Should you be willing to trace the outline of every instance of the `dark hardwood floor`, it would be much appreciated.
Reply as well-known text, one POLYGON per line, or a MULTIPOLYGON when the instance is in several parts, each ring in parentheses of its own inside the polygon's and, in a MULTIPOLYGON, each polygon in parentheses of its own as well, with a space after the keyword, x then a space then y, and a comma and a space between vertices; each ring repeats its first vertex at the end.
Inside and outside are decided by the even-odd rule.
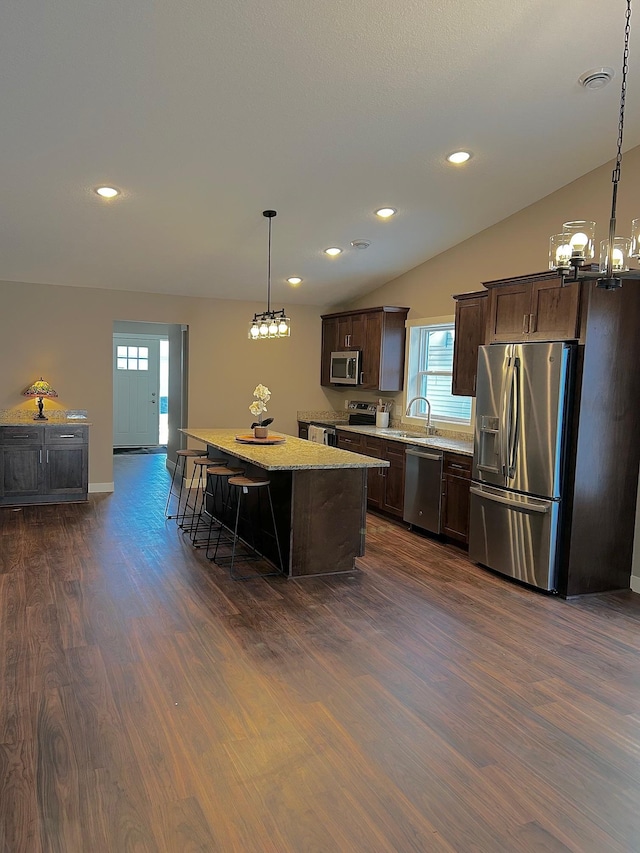
POLYGON ((296 581, 273 578, 234 583, 163 516, 168 478, 162 455, 116 456, 116 493, 92 497, 88 503, 0 510, 0 852, 121 853, 128 851, 237 851, 241 853, 328 851, 487 851, 565 851, 616 853, 640 850, 640 602, 633 594, 610 594, 569 602, 530 591, 470 564, 461 550, 409 533, 400 525, 369 515, 367 553, 354 574, 296 581))

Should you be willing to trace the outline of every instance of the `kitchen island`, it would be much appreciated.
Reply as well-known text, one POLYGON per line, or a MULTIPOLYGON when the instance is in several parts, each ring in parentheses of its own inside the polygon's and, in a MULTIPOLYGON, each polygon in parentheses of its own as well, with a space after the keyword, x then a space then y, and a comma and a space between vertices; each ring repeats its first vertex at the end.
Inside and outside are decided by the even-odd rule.
MULTIPOLYGON (((246 430, 184 428, 180 432, 205 444, 211 458, 228 457, 230 465, 244 469, 247 476, 262 476, 268 471, 270 481, 277 527, 286 575, 296 577, 341 573, 353 570, 355 558, 364 554, 366 526, 367 469, 389 467, 386 461, 284 435, 282 444, 245 444, 236 440, 236 436, 246 434, 246 430)), ((270 521, 265 511, 263 527, 264 556, 274 564, 278 564, 275 540, 270 535, 270 521)), ((208 507, 216 514, 218 508, 208 507)))

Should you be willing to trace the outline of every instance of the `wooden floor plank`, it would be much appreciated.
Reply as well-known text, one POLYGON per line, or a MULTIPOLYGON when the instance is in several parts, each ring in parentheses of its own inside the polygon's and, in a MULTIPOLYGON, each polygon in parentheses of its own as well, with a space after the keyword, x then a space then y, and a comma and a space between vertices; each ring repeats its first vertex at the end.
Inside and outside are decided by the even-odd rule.
POLYGON ((637 853, 640 846, 640 598, 629 592, 566 601, 527 589, 470 563, 463 550, 378 516, 368 515, 367 549, 353 574, 288 581, 279 577, 236 583, 163 514, 169 479, 162 455, 115 456, 116 493, 91 496, 87 503, 0 509, 0 853, 122 852, 323 853, 531 853, 637 853))

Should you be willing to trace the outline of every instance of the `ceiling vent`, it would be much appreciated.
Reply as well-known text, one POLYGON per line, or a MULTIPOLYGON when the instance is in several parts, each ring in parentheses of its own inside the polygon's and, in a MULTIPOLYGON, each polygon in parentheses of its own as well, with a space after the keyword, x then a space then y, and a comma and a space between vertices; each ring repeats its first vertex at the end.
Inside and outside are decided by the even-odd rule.
POLYGON ((592 90, 600 89, 607 85, 613 78, 615 74, 614 69, 607 67, 592 69, 582 74, 578 81, 580 85, 587 89, 592 90))

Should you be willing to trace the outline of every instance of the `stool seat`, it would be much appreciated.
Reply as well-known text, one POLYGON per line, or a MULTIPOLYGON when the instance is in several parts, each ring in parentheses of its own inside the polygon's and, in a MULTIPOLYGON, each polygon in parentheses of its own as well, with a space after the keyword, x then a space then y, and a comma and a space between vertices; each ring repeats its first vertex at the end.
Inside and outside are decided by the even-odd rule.
POLYGON ((224 465, 216 465, 207 467, 206 474, 222 476, 229 475, 234 475, 242 473, 243 469, 224 465))
POLYGON ((180 449, 176 451, 176 455, 182 457, 196 457, 201 455, 202 451, 195 449, 180 449))
POLYGON ((241 487, 252 488, 264 487, 270 485, 270 479, 265 478, 242 476, 235 476, 229 479, 229 484, 241 487))

